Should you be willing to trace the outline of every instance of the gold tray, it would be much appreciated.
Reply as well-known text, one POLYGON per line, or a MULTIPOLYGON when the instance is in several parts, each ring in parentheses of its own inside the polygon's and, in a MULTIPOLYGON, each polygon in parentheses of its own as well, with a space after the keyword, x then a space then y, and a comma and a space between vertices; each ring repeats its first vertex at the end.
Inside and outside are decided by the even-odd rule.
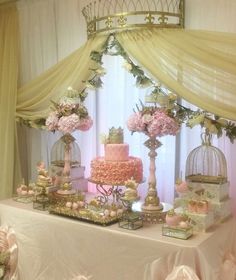
POLYGON ((94 208, 82 208, 78 210, 74 210, 66 207, 54 205, 51 205, 49 209, 49 213, 74 219, 86 222, 103 226, 107 226, 112 224, 117 223, 121 215, 118 215, 114 217, 105 217, 102 215, 102 211, 94 208))

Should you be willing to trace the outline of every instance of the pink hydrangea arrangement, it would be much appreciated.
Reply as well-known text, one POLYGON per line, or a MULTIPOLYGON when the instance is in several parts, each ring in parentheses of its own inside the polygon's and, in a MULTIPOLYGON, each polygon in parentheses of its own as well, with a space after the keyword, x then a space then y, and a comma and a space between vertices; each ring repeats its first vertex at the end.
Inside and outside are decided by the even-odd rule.
POLYGON ((90 129, 93 123, 92 119, 88 114, 87 108, 83 105, 83 100, 77 95, 77 91, 72 89, 73 88, 68 88, 66 95, 61 98, 57 103, 53 102, 53 111, 49 115, 46 120, 46 126, 48 130, 52 131, 56 131, 56 130, 60 131, 64 133, 71 133, 76 130, 86 131, 90 129))
POLYGON ((138 110, 138 112, 134 112, 128 119, 127 124, 128 129, 132 132, 142 132, 151 137, 161 137, 167 135, 175 135, 179 132, 180 128, 180 123, 169 113, 167 109, 154 106, 147 107, 143 106, 141 110, 138 110))

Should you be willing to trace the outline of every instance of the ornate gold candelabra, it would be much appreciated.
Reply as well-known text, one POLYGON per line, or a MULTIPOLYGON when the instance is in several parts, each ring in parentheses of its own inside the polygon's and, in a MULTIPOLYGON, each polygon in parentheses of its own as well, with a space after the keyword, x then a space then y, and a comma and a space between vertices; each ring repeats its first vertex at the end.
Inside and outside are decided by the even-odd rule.
POLYGON ((141 208, 142 209, 143 217, 144 220, 150 222, 163 222, 164 217, 165 215, 165 211, 163 211, 163 206, 160 202, 160 200, 158 196, 156 174, 155 175, 156 167, 155 161, 157 154, 156 149, 160 147, 162 143, 154 137, 151 137, 143 144, 150 150, 148 154, 150 159, 149 171, 148 186, 148 191, 146 196, 145 201, 141 208))
POLYGON ((58 193, 65 194, 75 194, 76 192, 76 191, 72 189, 71 176, 71 146, 75 139, 71 134, 67 133, 63 136, 63 141, 65 145, 64 152, 64 165, 62 173, 62 181, 58 193))

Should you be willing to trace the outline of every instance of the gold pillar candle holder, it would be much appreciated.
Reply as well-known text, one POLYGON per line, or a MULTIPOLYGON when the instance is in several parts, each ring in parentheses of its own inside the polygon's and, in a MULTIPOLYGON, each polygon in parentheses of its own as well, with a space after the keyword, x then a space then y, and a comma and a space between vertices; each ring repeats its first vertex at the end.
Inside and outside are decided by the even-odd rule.
POLYGON ((160 200, 158 196, 156 174, 155 175, 156 167, 155 161, 157 154, 156 149, 160 147, 162 143, 154 137, 150 137, 144 144, 150 150, 148 154, 150 159, 149 171, 148 186, 148 190, 147 194, 145 198, 145 201, 141 208, 142 210, 142 214, 145 221, 150 222, 163 222, 164 220, 165 215, 163 213, 163 206, 160 202, 160 200))

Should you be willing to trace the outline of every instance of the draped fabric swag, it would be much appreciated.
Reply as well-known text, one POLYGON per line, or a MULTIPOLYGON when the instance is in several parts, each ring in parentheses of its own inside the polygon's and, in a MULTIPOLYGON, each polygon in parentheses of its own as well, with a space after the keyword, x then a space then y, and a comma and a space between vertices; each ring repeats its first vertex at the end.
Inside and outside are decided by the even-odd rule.
POLYGON ((156 79, 159 80, 170 89, 189 102, 205 110, 228 119, 236 120, 236 48, 236 35, 224 33, 214 32, 182 30, 155 29, 151 30, 143 30, 122 32, 117 35, 118 40, 127 52, 156 79))
POLYGON ((91 73, 90 69, 94 68, 94 63, 90 58, 91 51, 96 50, 100 50, 101 46, 104 44, 106 37, 100 36, 87 41, 87 43, 63 60, 42 74, 37 78, 31 81, 21 88, 19 89, 18 94, 16 110, 16 116, 28 120, 33 120, 45 117, 47 116, 50 110, 51 100, 56 101, 64 92, 70 86, 76 89, 81 90, 85 87, 84 82, 90 77, 91 73))
MULTIPOLYGON (((141 67, 144 67, 153 78, 160 81, 167 87, 189 102, 207 111, 228 119, 236 120, 236 34, 202 31, 179 30, 159 29, 149 29, 147 30, 126 31, 116 34, 117 38, 128 54, 136 60, 141 67)), ((19 89, 16 110, 18 116, 26 119, 33 120, 47 115, 48 113, 51 100, 60 96, 69 85, 78 89, 82 89, 83 85, 82 81, 89 77, 90 70, 92 62, 89 56, 92 50, 100 50, 101 46, 105 41, 105 36, 97 36, 93 39, 90 39, 84 46, 28 84, 19 89)))
POLYGON ((18 17, 17 10, 14 4, 10 5, 6 5, 0 6, 0 82, 0 126, 0 153, 1 157, 0 172, 0 198, 12 197, 14 181, 14 172, 16 180, 18 170, 17 166, 17 162, 15 159, 15 153, 16 149, 15 144, 15 115, 17 92, 18 68, 18 17))

